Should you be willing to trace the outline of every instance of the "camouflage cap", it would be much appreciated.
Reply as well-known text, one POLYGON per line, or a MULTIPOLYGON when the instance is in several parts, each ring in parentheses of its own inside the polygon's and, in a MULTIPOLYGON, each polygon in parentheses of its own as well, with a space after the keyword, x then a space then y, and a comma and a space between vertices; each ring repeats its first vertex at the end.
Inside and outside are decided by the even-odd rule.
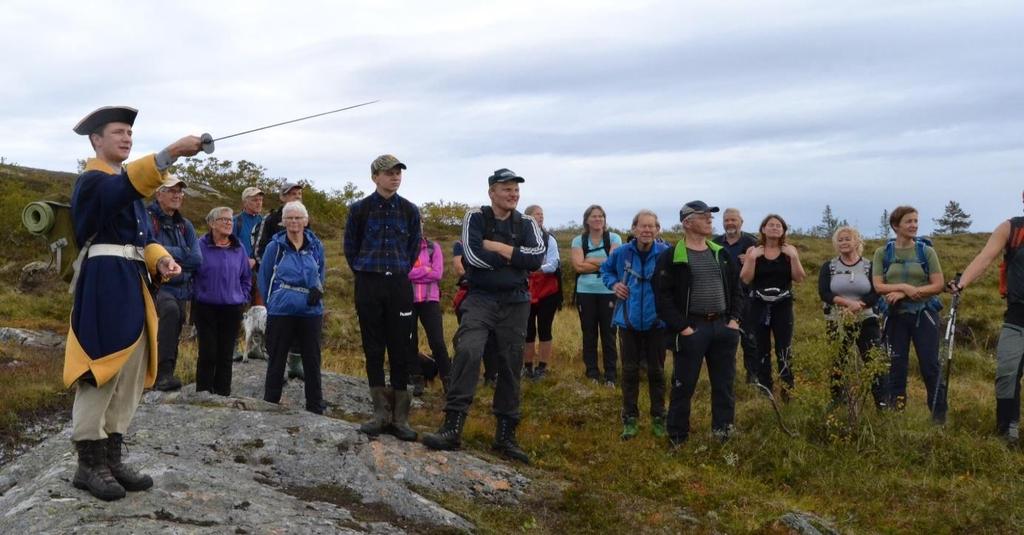
POLYGON ((370 168, 371 174, 376 174, 382 171, 389 170, 397 167, 403 169, 407 169, 407 166, 391 154, 385 154, 380 156, 379 156, 371 163, 370 168))

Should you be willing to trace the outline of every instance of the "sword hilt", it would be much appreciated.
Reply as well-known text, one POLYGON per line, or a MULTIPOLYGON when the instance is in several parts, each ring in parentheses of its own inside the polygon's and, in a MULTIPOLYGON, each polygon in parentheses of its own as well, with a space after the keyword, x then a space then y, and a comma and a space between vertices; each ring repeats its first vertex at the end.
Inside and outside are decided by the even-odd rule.
POLYGON ((210 133, 205 133, 200 137, 202 144, 201 146, 204 153, 208 154, 212 154, 215 149, 214 139, 210 133))

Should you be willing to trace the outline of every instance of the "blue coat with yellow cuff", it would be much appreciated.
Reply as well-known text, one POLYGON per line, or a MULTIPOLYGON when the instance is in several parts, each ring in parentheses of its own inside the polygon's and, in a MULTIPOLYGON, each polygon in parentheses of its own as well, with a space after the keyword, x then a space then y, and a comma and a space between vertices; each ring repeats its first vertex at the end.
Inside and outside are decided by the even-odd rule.
POLYGON ((94 235, 93 244, 128 244, 144 247, 145 264, 119 256, 97 256, 83 260, 77 282, 66 349, 63 376, 65 386, 70 386, 89 371, 97 383, 100 387, 114 377, 143 340, 143 328, 148 335, 149 359, 144 386, 152 386, 155 381, 157 358, 157 318, 153 302, 147 287, 147 272, 156 275, 156 262, 169 253, 154 241, 142 199, 151 196, 162 183, 163 176, 156 166, 155 155, 149 155, 125 165, 124 170, 117 172, 99 159, 90 159, 75 184, 70 203, 76 241, 81 248, 94 235))

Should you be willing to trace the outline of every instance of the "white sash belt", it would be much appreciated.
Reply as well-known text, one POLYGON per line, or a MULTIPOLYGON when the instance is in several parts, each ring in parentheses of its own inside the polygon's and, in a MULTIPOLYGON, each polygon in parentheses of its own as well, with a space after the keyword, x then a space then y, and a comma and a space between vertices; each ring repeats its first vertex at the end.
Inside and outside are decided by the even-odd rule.
POLYGON ((123 245, 113 244, 92 244, 88 249, 88 257, 91 258, 99 256, 113 256, 127 258, 125 259, 145 262, 144 250, 143 247, 127 244, 123 245))

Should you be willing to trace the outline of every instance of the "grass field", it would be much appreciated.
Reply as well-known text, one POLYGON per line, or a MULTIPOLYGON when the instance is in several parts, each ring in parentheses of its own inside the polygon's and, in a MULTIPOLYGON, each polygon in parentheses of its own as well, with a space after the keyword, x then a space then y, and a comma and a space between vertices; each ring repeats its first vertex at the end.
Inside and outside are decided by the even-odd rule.
MULTIPOLYGON (((524 382, 520 440, 534 462, 527 472, 535 481, 529 496, 517 508, 498 507, 442 496, 437 498, 488 532, 584 533, 665 532, 776 532, 776 518, 791 510, 812 512, 831 519, 842 531, 908 533, 1018 533, 1024 531, 1024 458, 994 437, 994 349, 1004 305, 996 293, 994 268, 965 295, 950 397, 949 423, 941 428, 931 423, 924 402, 924 389, 912 357, 908 408, 901 413, 829 408, 828 373, 834 349, 824 339, 825 326, 816 292, 817 269, 831 254, 831 243, 821 239, 795 238, 810 277, 797 288, 797 324, 793 350, 798 384, 791 402, 782 407, 782 416, 797 437, 782 432, 770 403, 737 378, 737 436, 723 445, 710 436, 709 387, 704 375, 695 394, 691 440, 676 451, 650 435, 646 393, 641 389, 641 436, 629 442, 619 441, 621 392, 583 380, 578 319, 571 307, 558 313, 555 325, 555 353, 549 376, 540 382, 524 382)), ((0 367, 0 432, 14 437, 20 420, 37 409, 68 404, 60 384, 60 356, 7 347, 3 359, 30 362, 11 373, 0 367)), ((328 240, 329 266, 324 369, 364 376, 358 331, 351 308, 351 276, 341 257, 338 239, 328 240)), ((16 294, 7 283, 0 292, 0 315, 16 326, 63 330, 70 303, 65 294, 39 299, 16 294)), ((487 454, 494 427, 488 408, 493 392, 481 386, 465 430, 465 447, 487 454)), ((935 240, 947 278, 963 267, 984 243, 984 234, 935 240)), ((441 420, 442 401, 436 383, 423 398, 428 409, 414 412, 413 423, 421 430, 433 430, 441 420)), ((184 341, 178 371, 184 380, 194 377, 195 346, 184 341)), ((446 336, 454 334, 454 315, 446 313, 446 336)), ((445 300, 454 284, 450 273, 445 279, 445 300)))

